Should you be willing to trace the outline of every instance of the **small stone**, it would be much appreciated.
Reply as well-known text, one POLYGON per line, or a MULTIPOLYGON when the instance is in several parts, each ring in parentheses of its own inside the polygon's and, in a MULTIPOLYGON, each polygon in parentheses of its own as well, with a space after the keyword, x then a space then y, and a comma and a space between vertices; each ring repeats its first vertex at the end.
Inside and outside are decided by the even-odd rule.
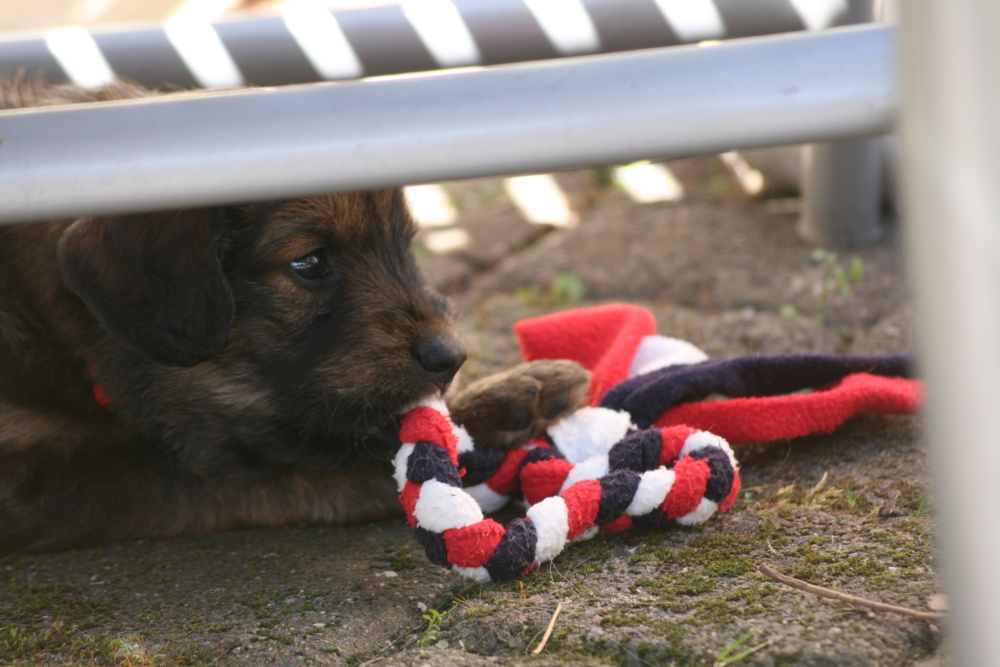
POLYGON ((948 598, 943 594, 937 593, 929 596, 926 601, 927 605, 931 610, 940 612, 947 611, 949 608, 948 598))

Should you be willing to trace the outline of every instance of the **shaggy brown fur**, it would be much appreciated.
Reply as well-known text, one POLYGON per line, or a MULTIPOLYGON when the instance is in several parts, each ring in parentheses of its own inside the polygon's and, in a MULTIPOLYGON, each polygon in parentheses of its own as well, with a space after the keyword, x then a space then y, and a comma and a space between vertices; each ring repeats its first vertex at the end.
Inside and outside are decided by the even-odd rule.
MULTIPOLYGON (((337 194, 261 204, 78 219, 0 228, 0 551, 67 548, 133 537, 211 531, 239 526, 315 522, 344 523, 383 517, 398 510, 387 463, 393 449, 393 419, 407 404, 444 391, 465 358, 446 301, 426 287, 408 249, 414 228, 398 191, 337 194), (95 384, 112 397, 110 409, 95 401, 95 384)), ((577 375, 573 392, 554 381, 551 388, 499 382, 487 392, 511 394, 503 413, 525 420, 512 403, 525 402, 529 420, 573 409, 582 394, 577 375)), ((91 93, 68 87, 48 91, 24 85, 0 86, 0 108, 146 96, 146 91, 122 84, 91 93)), ((486 408, 468 418, 497 424, 498 417, 486 408)), ((474 391, 468 404, 489 405, 482 390, 474 391)))

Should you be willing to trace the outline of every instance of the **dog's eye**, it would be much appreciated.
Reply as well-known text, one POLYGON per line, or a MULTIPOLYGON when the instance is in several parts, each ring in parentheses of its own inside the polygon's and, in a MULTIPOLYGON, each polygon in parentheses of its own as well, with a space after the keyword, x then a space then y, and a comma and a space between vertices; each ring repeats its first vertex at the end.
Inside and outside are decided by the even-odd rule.
POLYGON ((328 278, 332 275, 333 271, 330 259, 327 252, 321 250, 317 250, 294 260, 288 266, 296 276, 308 282, 315 282, 322 281, 328 278))

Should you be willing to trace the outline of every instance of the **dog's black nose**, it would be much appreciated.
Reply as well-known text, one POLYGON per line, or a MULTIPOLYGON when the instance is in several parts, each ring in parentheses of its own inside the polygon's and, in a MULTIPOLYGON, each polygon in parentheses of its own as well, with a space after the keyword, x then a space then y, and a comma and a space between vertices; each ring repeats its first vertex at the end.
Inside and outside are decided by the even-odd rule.
POLYGON ((429 337, 420 341, 415 348, 414 355, 422 368, 433 376, 436 383, 443 386, 448 384, 465 361, 467 356, 464 346, 457 338, 447 337, 429 337))

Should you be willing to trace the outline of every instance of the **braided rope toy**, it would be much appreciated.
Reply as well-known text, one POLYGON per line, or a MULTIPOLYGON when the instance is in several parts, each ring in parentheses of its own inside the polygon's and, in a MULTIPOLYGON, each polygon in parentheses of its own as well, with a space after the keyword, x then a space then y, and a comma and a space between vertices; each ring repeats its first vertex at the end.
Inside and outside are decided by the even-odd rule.
POLYGON ((915 412, 920 400, 918 383, 907 378, 909 361, 903 356, 853 357, 826 355, 760 356, 708 361, 705 354, 690 344, 656 335, 654 321, 648 311, 634 306, 616 305, 565 312, 524 321, 515 326, 526 359, 571 358, 591 370, 592 403, 552 426, 543 437, 510 451, 477 448, 465 429, 452 423, 442 401, 418 405, 402 418, 394 473, 407 519, 431 561, 482 583, 518 578, 557 556, 569 542, 590 538, 601 529, 614 533, 636 526, 696 525, 733 506, 740 488, 739 466, 728 441, 715 433, 734 434, 737 442, 752 442, 832 431, 850 416, 864 412, 895 414, 915 412), (514 494, 523 497, 530 509, 506 528, 482 514, 501 508, 514 494), (715 391, 739 398, 727 401, 698 401, 715 391), (820 386, 813 394, 775 395, 820 386))

